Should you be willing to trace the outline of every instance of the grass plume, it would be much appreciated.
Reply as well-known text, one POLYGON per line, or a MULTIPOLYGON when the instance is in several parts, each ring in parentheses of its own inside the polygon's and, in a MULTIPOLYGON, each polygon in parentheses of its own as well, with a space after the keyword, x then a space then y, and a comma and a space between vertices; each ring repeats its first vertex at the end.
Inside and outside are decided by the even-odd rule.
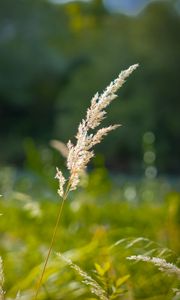
POLYGON ((162 272, 164 272, 169 275, 173 275, 177 276, 178 279, 180 279, 180 268, 179 268, 175 265, 166 261, 167 260, 157 257, 153 257, 142 255, 133 255, 135 256, 131 256, 127 257, 128 260, 141 261, 145 262, 149 262, 153 264, 158 267, 158 269, 162 272))
POLYGON ((90 276, 83 270, 77 265, 72 262, 71 259, 68 258, 59 253, 57 255, 65 261, 70 267, 71 268, 76 271, 77 274, 81 276, 83 280, 82 282, 86 285, 90 287, 90 289, 91 293, 96 295, 100 300, 109 300, 108 295, 107 297, 106 292, 99 284, 99 283, 90 276))
POLYGON ((81 174, 83 173, 86 167, 90 160, 94 155, 92 148, 97 144, 101 142, 104 137, 111 131, 115 129, 121 125, 111 125, 107 127, 102 128, 94 132, 95 129, 99 126, 106 115, 106 107, 117 97, 116 93, 122 86, 125 82, 128 77, 138 66, 137 64, 131 66, 127 69, 121 72, 117 78, 113 81, 110 84, 100 96, 97 92, 92 99, 90 106, 87 110, 85 118, 80 122, 76 136, 76 142, 75 146, 70 140, 67 144, 68 151, 67 160, 67 168, 69 171, 69 179, 66 179, 63 174, 62 171, 57 168, 57 172, 55 177, 59 182, 59 186, 58 193, 62 199, 58 213, 50 245, 45 261, 41 275, 36 288, 35 300, 37 299, 40 288, 41 287, 46 268, 52 249, 56 235, 62 212, 64 204, 69 192, 76 189, 79 183, 81 174))

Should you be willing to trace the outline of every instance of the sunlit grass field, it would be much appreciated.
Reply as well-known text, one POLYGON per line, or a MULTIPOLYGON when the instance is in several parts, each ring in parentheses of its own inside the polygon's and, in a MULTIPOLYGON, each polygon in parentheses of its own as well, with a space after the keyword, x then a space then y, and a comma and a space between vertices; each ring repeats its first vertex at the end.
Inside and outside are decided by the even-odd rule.
MULTIPOLYGON (((177 265, 179 264, 178 258, 180 251, 179 235, 180 223, 179 215, 180 209, 180 194, 178 190, 178 180, 171 182, 166 179, 139 179, 125 178, 114 174, 110 176, 103 165, 96 167, 85 175, 82 181, 82 187, 76 192, 71 194, 66 202, 50 261, 44 278, 44 282, 39 295, 39 299, 99 299, 91 292, 91 288, 82 282, 83 278, 65 262, 58 252, 69 258, 90 276, 97 281, 108 294, 110 299, 179 299, 173 290, 178 288, 178 279, 174 276, 168 276, 149 263, 128 261, 127 256, 141 254, 160 257, 177 265)), ((35 288, 50 241, 60 201, 56 191, 57 183, 53 178, 49 177, 49 185, 47 178, 52 175, 46 174, 46 168, 41 172, 34 171, 21 174, 10 168, 1 169, 1 196, 0 203, 0 226, 1 236, 0 251, 3 262, 5 299, 33 299, 35 288)))

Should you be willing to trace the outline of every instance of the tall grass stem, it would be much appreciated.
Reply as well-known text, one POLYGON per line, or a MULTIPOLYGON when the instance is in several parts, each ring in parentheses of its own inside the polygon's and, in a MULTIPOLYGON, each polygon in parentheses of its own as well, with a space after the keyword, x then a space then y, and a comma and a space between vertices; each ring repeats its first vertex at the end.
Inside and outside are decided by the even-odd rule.
POLYGON ((52 236, 51 241, 46 258, 45 259, 44 265, 42 270, 41 275, 38 281, 36 289, 35 296, 34 300, 37 300, 38 298, 39 291, 42 285, 43 278, 46 270, 50 255, 51 254, 54 243, 58 228, 62 214, 63 209, 65 201, 67 198, 69 192, 70 184, 71 183, 68 183, 67 188, 65 193, 58 211, 56 222, 54 227, 52 236))

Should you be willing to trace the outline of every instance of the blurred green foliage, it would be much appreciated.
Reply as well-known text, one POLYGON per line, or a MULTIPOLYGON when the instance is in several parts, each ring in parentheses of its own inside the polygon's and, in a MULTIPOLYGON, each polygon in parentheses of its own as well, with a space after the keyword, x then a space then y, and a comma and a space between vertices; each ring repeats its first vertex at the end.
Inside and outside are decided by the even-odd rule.
POLYGON ((84 3, 74 2, 63 5, 56 5, 44 0, 31 0, 25 1, 1 0, 0 7, 0 132, 1 153, 0 163, 13 163, 21 165, 24 159, 24 141, 27 137, 31 137, 40 145, 46 145, 51 138, 57 138, 65 142, 75 134, 74 129, 83 116, 91 98, 96 91, 102 91, 109 82, 116 77, 120 70, 136 62, 140 62, 140 68, 128 81, 119 94, 121 99, 116 101, 112 106, 108 123, 123 123, 123 128, 109 136, 99 148, 104 152, 109 166, 126 171, 133 171, 138 172, 141 168, 142 146, 142 137, 146 131, 152 131, 156 138, 157 166, 160 172, 179 172, 178 157, 180 152, 179 135, 179 87, 178 78, 180 62, 180 46, 179 42, 180 18, 174 7, 174 1, 153 1, 138 17, 130 17, 119 14, 112 14, 105 10, 102 1, 95 0, 84 3))
MULTIPOLYGON (((82 283, 82 278, 63 261, 55 252, 61 252, 84 270, 93 278, 111 295, 110 299, 157 299, 167 300, 174 299, 172 288, 179 288, 177 279, 162 273, 151 265, 144 263, 133 263, 126 260, 126 256, 141 254, 162 257, 178 265, 178 257, 180 253, 179 235, 180 225, 179 221, 180 201, 180 195, 178 191, 179 181, 173 184, 164 179, 145 179, 140 181, 119 178, 117 183, 109 177, 100 157, 95 162, 96 168, 86 176, 82 183, 83 187, 76 192, 71 194, 65 204, 63 214, 54 247, 44 280, 39 299, 98 299, 95 295, 91 294, 89 288, 82 283)), ((0 252, 3 260, 5 280, 6 299, 14 299, 18 291, 26 299, 33 299, 34 291, 50 241, 55 220, 60 201, 56 191, 58 183, 54 180, 54 185, 47 185, 47 174, 35 169, 22 174, 11 168, 0 169, 0 190, 3 195, 0 199, 0 227, 1 237, 0 252)), ((51 172, 46 164, 47 173, 51 172)))

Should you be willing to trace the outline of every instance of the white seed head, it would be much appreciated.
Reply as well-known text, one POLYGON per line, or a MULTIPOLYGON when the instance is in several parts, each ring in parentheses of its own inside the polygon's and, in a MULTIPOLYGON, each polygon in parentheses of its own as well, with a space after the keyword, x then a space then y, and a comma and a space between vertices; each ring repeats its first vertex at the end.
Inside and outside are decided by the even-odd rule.
POLYGON ((87 112, 86 118, 87 122, 87 126, 92 129, 96 128, 101 122, 105 117, 106 113, 104 110, 117 96, 115 93, 117 92, 119 88, 121 88, 123 84, 124 84, 126 79, 138 66, 138 64, 136 64, 131 66, 126 70, 122 71, 116 79, 110 83, 110 84, 100 96, 97 94, 99 93, 95 94, 95 95, 91 101, 91 105, 87 112))
MULTIPOLYGON (((82 120, 79 125, 78 130, 76 136, 76 143, 77 144, 73 145, 70 140, 67 144, 68 153, 67 160, 67 167, 70 173, 69 182, 69 190, 75 190, 79 182, 80 174, 82 174, 90 160, 94 155, 92 147, 101 142, 104 136, 105 136, 111 131, 115 129, 121 125, 112 125, 108 127, 99 129, 97 132, 90 132, 97 128, 105 117, 106 113, 105 108, 117 97, 116 93, 119 88, 123 85, 126 79, 138 66, 138 63, 130 67, 126 70, 122 71, 116 79, 110 83, 110 84, 100 96, 97 92, 92 99, 90 107, 87 109, 86 118, 82 120)), ((59 179, 59 194, 62 195, 64 194, 63 188, 65 180, 61 172, 58 169, 56 177, 59 179)))
POLYGON ((122 125, 110 125, 110 126, 103 128, 99 129, 96 134, 95 133, 93 137, 92 135, 90 146, 90 148, 97 144, 98 144, 102 141, 103 137, 107 135, 110 131, 114 130, 122 125))
POLYGON ((175 274, 179 279, 180 277, 180 268, 179 268, 175 265, 166 261, 165 259, 162 259, 158 257, 151 257, 143 255, 135 255, 133 256, 127 257, 128 260, 133 260, 138 261, 149 262, 153 264, 158 267, 159 270, 168 274, 169 275, 175 274))
POLYGON ((60 196, 61 197, 65 196, 64 195, 64 185, 66 181, 66 180, 61 171, 57 168, 56 167, 57 172, 55 178, 59 180, 59 186, 58 193, 60 196))

